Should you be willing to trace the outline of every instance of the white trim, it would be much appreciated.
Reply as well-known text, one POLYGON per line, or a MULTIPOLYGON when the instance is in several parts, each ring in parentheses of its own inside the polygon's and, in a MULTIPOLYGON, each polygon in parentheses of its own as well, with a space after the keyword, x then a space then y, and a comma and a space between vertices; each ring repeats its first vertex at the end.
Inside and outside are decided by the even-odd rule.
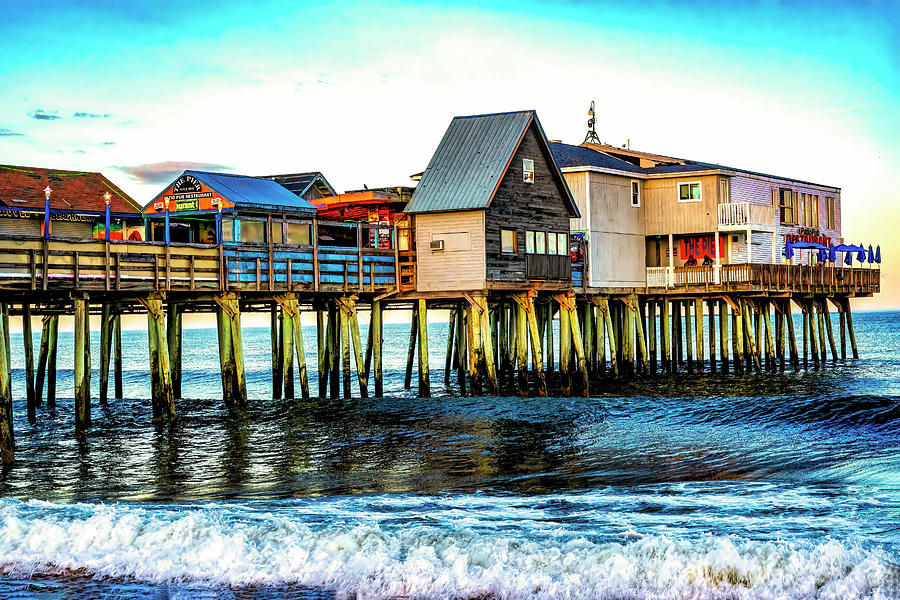
POLYGON ((588 272, 587 274, 588 286, 593 286, 592 266, 593 262, 591 254, 592 253, 591 236, 592 232, 591 225, 591 214, 592 210, 591 203, 590 184, 591 172, 585 172, 585 211, 584 222, 587 233, 587 260, 588 272))
POLYGON ((679 203, 702 202, 702 181, 680 181, 676 183, 677 199, 679 203), (700 193, 700 197, 696 199, 690 198, 686 200, 682 200, 681 197, 680 189, 682 185, 689 185, 687 186, 697 185, 700 193))
POLYGON ((632 179, 630 183, 630 193, 631 207, 638 208, 641 206, 641 193, 640 180, 632 179), (637 183, 637 204, 635 204, 634 199, 634 187, 637 183))

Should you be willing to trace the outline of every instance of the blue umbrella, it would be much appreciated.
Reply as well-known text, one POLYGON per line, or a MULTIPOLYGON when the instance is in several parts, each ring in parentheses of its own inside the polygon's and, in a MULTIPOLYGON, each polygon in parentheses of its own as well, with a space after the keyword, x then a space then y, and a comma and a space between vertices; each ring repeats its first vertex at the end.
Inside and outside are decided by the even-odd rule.
POLYGON ((794 255, 794 251, 792 242, 788 239, 786 239, 785 244, 784 255, 788 260, 792 259, 794 255))
POLYGON ((820 248, 818 254, 818 261, 820 262, 824 262, 827 260, 828 256, 828 250, 824 248, 820 248))
POLYGON ((867 259, 870 264, 874 262, 874 253, 873 249, 871 245, 869 245, 868 250, 868 255, 867 259))
POLYGON ((830 245, 829 248, 829 254, 828 258, 832 263, 836 263, 837 259, 835 247, 834 245, 830 245))
POLYGON ((875 262, 879 264, 881 263, 881 259, 880 246, 879 244, 876 248, 875 255, 875 262))
POLYGON ((857 254, 857 261, 861 263, 866 261, 866 251, 864 247, 862 246, 858 246, 859 250, 857 254))
POLYGON ((844 254, 844 260, 845 264, 849 266, 852 265, 852 261, 853 253, 849 251, 845 251, 844 254))

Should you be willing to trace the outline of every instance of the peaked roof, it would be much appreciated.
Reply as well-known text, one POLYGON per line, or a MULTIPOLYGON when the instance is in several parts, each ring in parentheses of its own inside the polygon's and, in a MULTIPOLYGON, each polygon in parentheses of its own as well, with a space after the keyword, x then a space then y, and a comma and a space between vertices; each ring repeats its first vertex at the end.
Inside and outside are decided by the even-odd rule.
POLYGON ((123 214, 139 214, 141 209, 138 203, 100 173, 72 171, 22 166, 0 165, 0 207, 8 208, 45 209, 45 196, 44 189, 49 185, 52 191, 50 197, 51 209, 63 211, 94 213, 104 213, 106 209, 104 194, 109 192, 111 196, 110 209, 112 213, 123 214))
POLYGON ((536 125, 538 141, 571 215, 578 215, 578 211, 570 192, 555 161, 535 111, 524 111, 455 117, 451 122, 421 178, 410 202, 404 211, 408 213, 439 212, 484 209, 488 207, 514 155, 531 125, 536 125))
MULTIPOLYGON (((238 208, 254 208, 278 211, 288 209, 294 212, 301 212, 315 214, 316 208, 308 202, 274 181, 270 179, 232 174, 190 170, 185 170, 182 175, 191 175, 197 178, 202 183, 223 196, 238 208)), ((172 187, 171 183, 147 205, 148 206, 163 195, 172 187)))
POLYGON ((263 178, 275 181, 296 195, 301 196, 306 193, 309 189, 315 185, 319 185, 328 191, 323 195, 330 196, 337 195, 337 193, 321 172, 304 172, 302 173, 271 175, 261 176, 263 178))

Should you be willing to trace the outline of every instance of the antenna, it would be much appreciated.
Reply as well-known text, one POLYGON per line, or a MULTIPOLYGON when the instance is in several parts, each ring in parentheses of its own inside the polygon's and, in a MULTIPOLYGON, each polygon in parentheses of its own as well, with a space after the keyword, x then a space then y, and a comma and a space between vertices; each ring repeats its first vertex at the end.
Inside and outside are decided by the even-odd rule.
POLYGON ((588 131, 582 143, 583 144, 589 143, 602 144, 595 130, 595 104, 592 100, 590 106, 588 113, 588 131))

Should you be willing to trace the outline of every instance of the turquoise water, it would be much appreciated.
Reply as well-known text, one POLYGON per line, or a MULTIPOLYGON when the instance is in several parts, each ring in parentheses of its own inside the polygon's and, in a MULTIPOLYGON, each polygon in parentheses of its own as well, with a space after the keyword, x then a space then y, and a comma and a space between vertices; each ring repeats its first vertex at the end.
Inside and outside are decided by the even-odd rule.
MULTIPOLYGON (((185 392, 175 425, 156 429, 150 422, 145 333, 125 331, 126 399, 93 409, 94 424, 85 442, 73 436, 70 334, 61 334, 59 397, 55 412, 41 406, 36 427, 26 422, 21 371, 15 371, 17 463, 0 478, 0 597, 31 598, 723 598, 900 598, 900 313, 859 313, 855 318, 862 360, 832 363, 821 369, 759 376, 711 375, 642 376, 633 381, 596 380, 594 398, 459 397, 442 384, 445 325, 431 329, 433 399, 421 399, 401 388, 408 327, 386 327, 386 399, 270 400, 268 329, 244 329, 250 405, 231 409, 221 403, 215 330, 185 331, 185 392)), ((309 364, 314 364, 314 330, 305 331, 309 364)))

